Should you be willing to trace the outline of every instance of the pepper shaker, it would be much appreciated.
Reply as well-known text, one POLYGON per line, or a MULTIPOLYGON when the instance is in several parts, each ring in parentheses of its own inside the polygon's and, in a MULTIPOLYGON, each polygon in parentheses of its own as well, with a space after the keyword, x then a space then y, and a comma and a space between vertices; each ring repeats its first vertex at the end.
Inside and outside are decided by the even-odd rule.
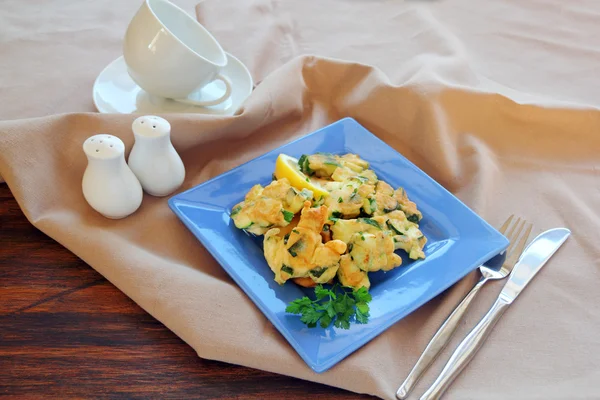
POLYGON ((168 121, 160 117, 149 115, 136 118, 132 124, 132 129, 135 139, 135 143, 129 155, 128 164, 140 182, 144 191, 154 196, 165 196, 175 191, 183 183, 185 176, 185 167, 180 157, 171 142, 170 137, 171 127, 168 121))
POLYGON ((105 134, 98 134, 87 139, 83 144, 83 148, 88 160, 88 164, 83 175, 82 184, 83 195, 90 206, 105 217, 113 219, 124 218, 137 210, 141 204, 143 195, 142 188, 138 180, 125 161, 125 145, 120 139, 114 136, 105 134))

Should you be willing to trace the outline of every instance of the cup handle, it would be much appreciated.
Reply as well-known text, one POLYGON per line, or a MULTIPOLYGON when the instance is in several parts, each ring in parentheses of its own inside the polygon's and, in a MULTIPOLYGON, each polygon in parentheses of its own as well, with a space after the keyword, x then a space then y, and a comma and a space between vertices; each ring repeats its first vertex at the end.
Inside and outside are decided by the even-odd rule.
POLYGON ((231 95, 232 87, 231 82, 228 78, 221 74, 218 74, 215 80, 221 80, 225 84, 226 88, 225 93, 220 97, 216 99, 207 101, 200 101, 188 98, 178 99, 173 100, 184 103, 191 104, 198 106, 213 106, 221 103, 227 99, 231 95))

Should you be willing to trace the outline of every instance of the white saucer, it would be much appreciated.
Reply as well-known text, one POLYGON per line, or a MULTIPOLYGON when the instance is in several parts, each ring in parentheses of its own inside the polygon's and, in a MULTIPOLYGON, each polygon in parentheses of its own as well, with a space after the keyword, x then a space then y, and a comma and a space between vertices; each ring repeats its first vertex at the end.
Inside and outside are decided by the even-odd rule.
MULTIPOLYGON (((243 63, 227 52, 228 64, 221 73, 230 79, 232 86, 231 96, 221 104, 202 107, 153 96, 142 90, 129 76, 123 56, 119 57, 108 65, 98 76, 93 87, 93 102, 100 113, 118 113, 125 114, 136 113, 149 114, 172 113, 195 113, 225 115, 233 115, 253 90, 253 81, 250 73, 243 63)), ((214 81, 192 95, 196 99, 210 99, 220 97, 225 90, 225 85, 220 81, 214 81)))

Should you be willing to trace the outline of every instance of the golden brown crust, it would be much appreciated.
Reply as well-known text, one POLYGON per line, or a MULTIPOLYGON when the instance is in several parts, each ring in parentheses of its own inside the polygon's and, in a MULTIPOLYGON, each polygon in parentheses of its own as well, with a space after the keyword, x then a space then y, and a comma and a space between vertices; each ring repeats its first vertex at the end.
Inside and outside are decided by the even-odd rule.
POLYGON ((299 285, 300 286, 308 288, 315 287, 317 284, 309 277, 302 277, 300 278, 293 278, 293 282, 299 285))
MULTIPOLYGON (((302 277, 300 278, 293 278, 293 282, 303 287, 310 288, 317 286, 317 284, 312 278, 308 277, 302 277)), ((328 284, 333 284, 333 279, 331 279, 331 280, 326 283, 328 284)))

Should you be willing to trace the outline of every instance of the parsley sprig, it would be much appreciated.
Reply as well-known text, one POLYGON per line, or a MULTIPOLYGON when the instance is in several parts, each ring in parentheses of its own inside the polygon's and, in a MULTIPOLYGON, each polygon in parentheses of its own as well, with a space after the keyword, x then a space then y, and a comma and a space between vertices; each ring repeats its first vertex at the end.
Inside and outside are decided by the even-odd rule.
POLYGON ((333 323, 336 328, 349 329, 352 317, 354 317, 356 323, 367 324, 369 317, 369 303, 372 298, 368 290, 364 287, 350 292, 336 283, 331 289, 326 289, 321 285, 317 285, 314 290, 315 296, 315 301, 306 296, 292 301, 286 308, 286 312, 301 315, 300 320, 310 328, 314 328, 319 324, 322 328, 326 328, 333 323))

